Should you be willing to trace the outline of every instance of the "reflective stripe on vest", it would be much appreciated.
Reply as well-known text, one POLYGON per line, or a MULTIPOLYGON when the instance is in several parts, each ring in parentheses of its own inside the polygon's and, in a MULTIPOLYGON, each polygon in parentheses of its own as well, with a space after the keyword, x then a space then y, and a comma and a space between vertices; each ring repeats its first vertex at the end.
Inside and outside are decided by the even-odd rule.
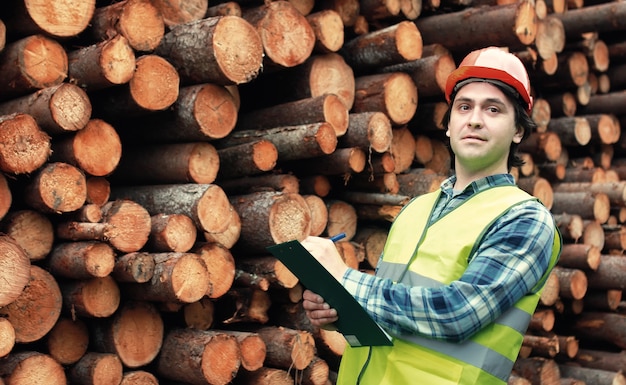
MULTIPOLYGON (((415 286, 435 287, 448 284, 461 276, 467 267, 468 258, 489 226, 514 205, 533 198, 515 186, 501 186, 486 190, 476 195, 457 208, 426 228, 428 219, 440 192, 429 193, 416 198, 405 206, 392 225, 385 248, 377 269, 377 275, 415 286), (456 256, 456 258, 440 259, 439 255, 456 256), (480 207, 480 215, 475 215, 476 207, 480 207)), ((524 334, 539 300, 540 290, 523 298, 495 321, 463 343, 451 343, 410 335, 397 336, 392 347, 372 347, 371 358, 360 384, 392 385, 415 383, 410 380, 417 380, 421 385, 468 384, 505 384, 521 346, 524 334), (405 356, 416 358, 408 363, 405 356)), ((349 348, 344 353, 337 384, 355 384, 369 348, 349 348)), ((556 229, 550 268, 556 263, 560 249, 560 236, 556 229)), ((548 277, 547 272, 537 287, 542 287, 548 277)))

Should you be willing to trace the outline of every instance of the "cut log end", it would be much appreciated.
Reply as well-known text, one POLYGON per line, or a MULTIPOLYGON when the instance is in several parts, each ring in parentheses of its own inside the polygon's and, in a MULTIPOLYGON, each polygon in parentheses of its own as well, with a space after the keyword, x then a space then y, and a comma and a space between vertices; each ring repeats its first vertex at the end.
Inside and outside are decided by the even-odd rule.
POLYGON ((156 55, 145 55, 137 59, 135 72, 129 83, 131 95, 138 106, 148 111, 161 111, 171 106, 177 99, 179 95, 179 87, 180 79, 177 70, 165 59, 156 55))
POLYGON ((41 167, 47 160, 51 152, 51 139, 45 132, 41 130, 32 116, 25 114, 14 114, 0 118, 0 142, 4 143, 0 151, 0 170, 12 174, 24 174, 32 172, 41 167))
POLYGON ((215 29, 215 36, 222 36, 226 37, 222 39, 215 38, 213 49, 217 62, 221 63, 220 68, 224 76, 230 81, 235 84, 247 83, 257 77, 262 66, 263 54, 263 46, 260 36, 253 26, 240 17, 234 16, 223 16, 215 29))

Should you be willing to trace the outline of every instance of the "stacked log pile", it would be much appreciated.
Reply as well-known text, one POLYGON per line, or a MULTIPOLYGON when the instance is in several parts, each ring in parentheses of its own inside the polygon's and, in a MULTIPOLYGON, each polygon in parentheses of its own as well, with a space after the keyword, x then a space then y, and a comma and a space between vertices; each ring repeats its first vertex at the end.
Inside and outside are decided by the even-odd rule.
POLYGON ((222 2, 149 0, 124 0, 116 2, 8 0, 0 5, 0 352, 0 385, 63 384, 332 384, 346 342, 340 334, 311 326, 301 308, 302 287, 295 276, 266 252, 266 246, 311 235, 348 235, 336 245, 349 266, 371 272, 375 268, 391 222, 411 197, 435 190, 451 171, 452 161, 440 122, 446 106, 442 91, 446 77, 469 50, 489 45, 500 46, 518 55, 526 64, 534 84, 536 130, 521 147, 527 163, 514 171, 521 187, 543 201, 553 212, 564 238, 563 254, 547 285, 508 384, 624 384, 626 305, 621 296, 626 284, 626 140, 621 127, 626 126, 626 2, 526 1, 507 3, 444 0, 222 2))

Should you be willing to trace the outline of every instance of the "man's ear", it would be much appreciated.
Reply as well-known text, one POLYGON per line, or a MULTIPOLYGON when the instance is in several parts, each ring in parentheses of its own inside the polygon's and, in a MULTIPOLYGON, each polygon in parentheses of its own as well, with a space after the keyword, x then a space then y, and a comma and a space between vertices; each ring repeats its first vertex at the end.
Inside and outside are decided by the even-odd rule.
POLYGON ((517 144, 518 144, 522 141, 524 134, 524 128, 522 127, 518 127, 516 132, 513 138, 513 142, 517 144))

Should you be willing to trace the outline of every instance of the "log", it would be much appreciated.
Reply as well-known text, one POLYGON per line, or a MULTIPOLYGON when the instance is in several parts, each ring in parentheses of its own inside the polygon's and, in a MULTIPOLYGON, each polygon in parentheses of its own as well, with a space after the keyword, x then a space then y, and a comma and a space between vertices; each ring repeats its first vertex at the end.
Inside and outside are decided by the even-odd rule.
POLYGON ((270 256, 262 256, 256 257, 242 258, 236 262, 236 267, 244 272, 267 279, 270 283, 270 287, 277 288, 294 288, 299 282, 298 278, 277 259, 270 256))
POLYGON ((352 240, 354 243, 359 244, 363 248, 364 260, 370 268, 376 268, 388 235, 388 231, 380 227, 374 226, 360 226, 352 240))
POLYGON ((329 154, 311 158, 279 163, 280 168, 302 175, 320 174, 323 175, 348 175, 361 173, 365 168, 367 160, 365 150, 359 147, 349 147, 347 148, 338 148, 329 154))
MULTIPOLYGON (((424 47, 422 57, 411 61, 391 65, 381 68, 380 71, 385 73, 392 72, 403 72, 409 74, 416 85, 421 100, 438 99, 443 95, 447 78, 450 73, 456 69, 456 65, 452 53, 446 48, 439 44, 431 44, 424 47)), ((420 127, 427 124, 416 117, 411 121, 420 127)), ((445 111, 448 105, 444 102, 434 102, 435 105, 440 106, 445 111)), ((435 124, 439 126, 441 122, 441 118, 435 115, 435 124)))
POLYGON ((522 377, 529 380, 532 384, 558 384, 560 376, 559 367, 557 363, 551 359, 548 359, 540 357, 529 357, 527 358, 519 358, 515 361, 513 369, 515 371, 522 377))
POLYGON ((562 146, 560 138, 556 133, 548 131, 544 133, 531 133, 528 139, 521 143, 520 142, 519 151, 532 154, 536 162, 549 161, 556 161, 562 153, 562 146))
POLYGON ((236 288, 234 287, 218 299, 216 303, 215 317, 223 324, 227 325, 236 324, 264 324, 269 321, 268 310, 271 305, 271 300, 267 291, 251 288, 236 288))
POLYGON ((160 44, 165 32, 165 23, 160 10, 151 0, 125 0, 120 2, 100 7, 96 9, 92 18, 89 30, 91 36, 97 41, 102 41, 117 35, 124 37, 132 49, 139 52, 151 52, 160 44))
POLYGON ((213 301, 207 297, 203 297, 198 301, 183 305, 183 316, 186 326, 194 329, 203 330, 208 330, 214 324, 214 317, 215 305, 213 301))
POLYGON ((185 303, 191 303, 199 300, 208 292, 210 284, 210 277, 204 259, 195 253, 185 253, 172 252, 168 253, 154 253, 155 267, 151 280, 145 283, 129 283, 123 284, 123 289, 128 297, 135 300, 146 301, 185 303))
POLYGON ((102 206, 109 201, 110 195, 110 182, 104 177, 86 176, 87 193, 86 204, 94 204, 101 207, 102 206))
POLYGON ((626 384, 626 378, 620 371, 616 372, 597 369, 579 367, 572 365, 561 364, 559 367, 562 376, 574 378, 581 380, 585 384, 608 385, 626 384))
POLYGON ((41 130, 34 118, 28 114, 14 113, 13 114, 0 116, 0 141, 4 144, 0 150, 0 171, 10 174, 26 174, 31 173, 43 166, 47 160, 51 152, 51 139, 48 134, 41 130), (23 143, 30 143, 24 147, 23 143))
POLYGON ((552 118, 551 113, 551 107, 549 103, 546 99, 542 98, 535 98, 532 109, 531 113, 531 117, 537 125, 537 132, 544 132, 547 130, 552 118))
POLYGON ((428 169, 422 169, 421 173, 419 169, 416 169, 417 172, 411 172, 404 174, 397 174, 397 180, 400 185, 399 194, 412 197, 416 197, 425 193, 434 191, 439 188, 441 184, 446 177, 436 173, 428 169))
POLYGON ((595 271, 591 271, 587 273, 589 287, 594 289, 611 290, 611 289, 622 290, 626 289, 626 283, 624 279, 624 274, 626 274, 626 261, 618 255, 608 255, 602 254, 600 257, 600 261, 598 267, 595 271))
POLYGON ((29 260, 34 261, 39 261, 45 259, 52 249, 54 241, 54 234, 53 225, 50 219, 44 214, 35 210, 24 209, 11 211, 7 215, 0 223, 0 230, 5 234, 12 238, 26 254, 29 260))
POLYGON ((611 205, 622 206, 626 205, 626 181, 621 181, 619 182, 599 182, 595 183, 587 182, 578 182, 580 183, 569 182, 553 183, 552 185, 554 192, 565 192, 588 191, 595 193, 603 193, 608 196, 611 205))
POLYGON ((243 112, 262 108, 297 100, 316 97, 326 94, 336 94, 349 110, 353 107, 355 95, 355 83, 354 72, 339 53, 329 53, 312 55, 303 63, 297 66, 288 68, 278 72, 265 74, 249 84, 244 84, 240 88, 243 112))
POLYGON ((219 331, 201 331, 190 329, 173 329, 166 334, 160 356, 156 364, 157 373, 162 377, 195 385, 213 384, 218 385, 225 385, 231 382, 239 370, 241 363, 241 354, 238 342, 234 337, 219 331), (218 352, 220 360, 214 359, 218 352))
POLYGON ((80 280, 96 277, 102 278, 108 276, 113 270, 115 263, 115 253, 112 247, 106 243, 98 241, 86 241, 82 242, 67 242, 57 243, 53 248, 49 256, 48 261, 49 271, 55 276, 80 280))
POLYGON ((626 340, 624 324, 626 321, 626 316, 622 314, 618 314, 609 312, 596 312, 588 311, 580 314, 574 319, 570 329, 582 340, 608 343, 609 345, 624 349, 626 345, 626 340))
POLYGON ((115 129, 108 123, 100 119, 91 119, 84 128, 74 133, 59 138, 52 142, 52 154, 49 159, 50 162, 63 162, 79 168, 87 174, 94 176, 106 176, 112 173, 117 167, 122 155, 122 142, 115 129))
POLYGON ((303 371, 301 375, 302 384, 311 385, 325 385, 329 379, 329 371, 330 371, 328 363, 319 357, 314 356, 311 362, 303 371))
POLYGON ((192 248, 197 238, 197 229, 191 218, 183 214, 159 214, 151 216, 151 228, 149 237, 145 247, 154 252, 187 252, 192 248))
POLYGON ((347 241, 351 240, 355 235, 357 228, 357 217, 355 207, 347 202, 336 199, 327 199, 326 203, 328 210, 328 222, 326 230, 326 234, 329 236, 333 236, 345 232, 347 241))
POLYGON ((121 361, 115 354, 92 352, 87 352, 82 358, 68 369, 67 376, 71 383, 100 385, 117 384, 121 382, 123 375, 123 367, 121 361))
POLYGON ((287 370, 267 367, 262 367, 255 371, 246 371, 242 370, 237 373, 233 383, 236 385, 290 385, 294 383, 294 380, 287 370))
POLYGON ((151 0, 151 3, 159 10, 162 15, 165 25, 171 29, 171 28, 180 24, 184 24, 204 18, 207 12, 208 6, 208 0, 188 0, 184 2, 177 0, 151 0))
POLYGON ((60 288, 62 293, 64 309, 75 317, 104 318, 109 317, 119 308, 120 300, 120 289, 116 281, 109 276, 78 280, 61 281, 60 288))
POLYGON ((305 16, 289 1, 273 1, 260 6, 243 9, 243 18, 254 26, 261 40, 264 55, 264 66, 266 70, 279 69, 293 67, 303 63, 311 56, 315 43, 315 33, 305 16))
POLYGON ((276 165, 278 158, 278 152, 275 145, 271 141, 264 139, 256 141, 224 148, 217 151, 219 156, 220 164, 217 177, 219 179, 231 179, 256 175, 272 170, 276 165))
POLYGON ((136 62, 136 58, 135 53, 127 40, 124 36, 116 34, 112 37, 94 44, 68 52, 68 62, 69 68, 68 76, 71 82, 91 92, 127 83, 132 79, 134 73, 136 62))
POLYGON ((590 97, 589 101, 585 106, 581 106, 579 110, 581 114, 615 114, 619 115, 620 108, 626 100, 626 90, 615 90, 604 94, 595 94, 590 97))
POLYGON ((278 156, 281 161, 300 160, 334 153, 337 146, 337 137, 333 126, 327 122, 318 122, 314 123, 291 126, 284 126, 261 130, 236 130, 227 137, 217 142, 216 147, 219 149, 262 140, 268 140, 274 144, 278 152, 278 156))
POLYGON ((13 349, 15 345, 15 330, 10 321, 4 318, 0 318, 0 358, 7 356, 13 349))
POLYGON ((605 223, 608 219, 610 215, 610 198, 605 194, 600 192, 594 193, 586 190, 575 192, 553 192, 554 199, 552 209, 556 213, 566 212, 567 213, 580 215, 585 220, 594 220, 600 223, 605 223))
POLYGON ((117 186, 113 188, 111 194, 114 199, 130 199, 146 209, 150 215, 165 214, 184 214, 193 219, 198 229, 205 232, 218 233, 227 229, 232 213, 232 208, 226 195, 220 186, 213 184, 169 184, 163 185, 129 186, 125 187, 117 186))
POLYGON ((242 17, 242 11, 241 6, 239 3, 232 1, 227 1, 227 2, 215 4, 216 5, 209 5, 205 17, 214 17, 225 16, 229 15, 242 17))
POLYGON ((309 208, 311 213, 311 226, 309 235, 314 236, 318 236, 322 234, 326 228, 328 223, 328 209, 323 198, 312 194, 307 195, 302 195, 309 208))
POLYGON ((548 358, 552 358, 556 356, 559 352, 560 345, 559 344, 558 338, 556 335, 548 336, 538 336, 526 334, 523 340, 522 346, 531 347, 533 356, 536 356, 548 358))
POLYGON ((265 364, 273 367, 285 369, 294 368, 298 370, 302 370, 308 366, 313 359, 315 352, 315 342, 311 333, 305 331, 278 326, 267 326, 257 329, 256 331, 266 344, 266 357, 265 364))
POLYGON ((618 289, 613 289, 601 290, 591 289, 586 294, 584 298, 584 308, 599 311, 615 311, 617 310, 622 299, 622 291, 618 289))
POLYGON ((596 271, 601 263, 601 251, 596 246, 579 243, 578 244, 565 243, 562 247, 561 255, 559 260, 558 265, 563 267, 584 270, 584 271, 591 270, 596 271))
POLYGON ((96 6, 96 0, 78 1, 71 1, 60 3, 54 3, 26 0, 27 1, 10 2, 13 7, 9 8, 9 13, 4 17, 8 30, 13 34, 20 36, 24 36, 38 34, 42 34, 50 36, 55 39, 69 38, 79 34, 88 28, 96 6))
POLYGON ((122 199, 107 202, 102 208, 103 217, 100 223, 76 222, 64 222, 56 225, 56 235, 59 239, 76 241, 81 240, 97 240, 106 242, 117 250, 126 253, 140 250, 147 243, 151 229, 150 214, 144 207, 133 201, 122 199))
POLYGON ((270 284, 269 280, 265 277, 252 273, 244 271, 240 269, 236 269, 234 278, 233 285, 238 286, 248 287, 258 289, 264 291, 268 291, 270 284))
POLYGON ((231 203, 241 218, 246 218, 242 222, 240 238, 235 246, 236 250, 246 254, 265 253, 268 246, 296 239, 301 241, 310 233, 311 219, 310 211, 303 197, 296 193, 261 192, 244 195, 230 196, 231 203))
POLYGON ((51 357, 63 365, 70 365, 79 361, 88 350, 89 340, 89 333, 87 323, 80 319, 71 319, 62 315, 46 337, 46 346, 51 357))
POLYGON ((85 174, 78 168, 65 162, 52 162, 39 169, 34 176, 28 183, 24 191, 24 198, 26 203, 31 207, 45 213, 56 213, 56 214, 78 210, 85 203, 86 197, 86 187, 85 174))
POLYGON ((453 52, 461 51, 465 52, 483 47, 486 40, 495 46, 508 47, 513 50, 518 47, 528 45, 534 42, 537 30, 537 24, 535 8, 531 2, 523 1, 515 3, 493 7, 475 7, 456 12, 450 12, 419 19, 415 22, 424 40, 430 44, 437 43, 442 44, 453 52), (456 28, 445 28, 453 24, 456 28))
POLYGON ((120 133, 126 142, 141 146, 147 141, 167 144, 206 141, 210 141, 226 137, 234 128, 238 118, 237 112, 238 108, 236 99, 226 86, 208 83, 180 87, 178 98, 168 110, 151 114, 137 122, 131 121, 125 123, 120 133))
POLYGON ((10 321, 15 330, 15 343, 27 343, 37 341, 44 337, 53 327, 60 316, 62 305, 62 296, 58 283, 52 275, 41 267, 35 265, 31 265, 27 283, 20 295, 13 301, 0 309, 0 316, 4 317, 10 321))
POLYGON ((305 194, 313 194, 317 195, 321 197, 325 197, 329 194, 332 187, 328 176, 322 175, 309 175, 301 178, 299 182, 300 187, 300 191, 305 194))
POLYGON ((348 110, 337 95, 333 94, 324 94, 319 96, 283 103, 276 105, 243 113, 238 116, 236 130, 260 130, 284 126, 294 126, 303 125, 321 122, 328 122, 334 129, 337 136, 345 134, 349 124, 349 115, 348 110))
POLYGON ((324 0, 315 5, 320 9, 331 9, 335 11, 340 14, 342 21, 345 27, 350 27, 354 26, 357 20, 358 16, 360 12, 360 5, 359 1, 351 0, 324 0))
POLYGON ((566 146, 585 146, 591 141, 592 135, 591 127, 589 121, 583 116, 566 116, 562 117, 552 118, 549 123, 547 129, 558 134, 562 144, 566 146))
POLYGON ((11 304, 21 296, 24 289, 31 279, 31 266, 29 256, 19 244, 11 237, 5 234, 1 234, 0 237, 0 279, 3 283, 3 289, 0 293, 0 312, 4 306, 11 304))
POLYGON ((345 37, 343 22, 339 13, 331 9, 322 10, 312 13, 306 15, 306 18, 314 32, 315 38, 315 42, 312 54, 324 54, 338 51, 344 45, 345 37))
POLYGON ((622 371, 626 362, 626 354, 624 351, 618 352, 613 352, 601 350, 585 349, 579 349, 578 355, 574 359, 575 362, 583 367, 616 372, 622 371))
POLYGON ((2 220, 8 212, 11 207, 13 199, 12 193, 7 180, 3 173, 0 173, 0 220, 2 220))
POLYGON ((218 232, 203 232, 203 236, 205 241, 214 243, 218 243, 229 249, 233 247, 239 239, 241 232, 241 219, 239 215, 231 205, 232 211, 231 216, 228 222, 228 226, 224 231, 218 232))
POLYGON ((559 299, 560 293, 560 284, 558 275, 554 272, 551 272, 548 277, 541 293, 540 300, 540 304, 547 307, 555 305, 559 299))
POLYGON ((220 181, 220 185, 225 192, 230 196, 237 195, 244 195, 261 191, 274 191, 286 193, 300 193, 300 180, 292 174, 280 173, 269 173, 271 174, 266 174, 244 178, 220 181))
POLYGON ((123 375, 122 380, 119 385, 158 385, 159 381, 154 374, 147 371, 141 370, 134 370, 130 371, 126 371, 123 375))
POLYGON ((220 161, 217 150, 212 144, 204 142, 192 142, 190 143, 179 143, 131 146, 127 146, 118 166, 110 179, 120 184, 165 184, 188 183, 208 184, 214 182, 217 176, 220 165, 220 161))
POLYGON ((517 179, 518 186, 523 190, 535 197, 539 199, 548 209, 552 209, 554 202, 554 193, 550 183, 545 179, 540 177, 533 176, 529 177, 523 177, 517 179))
POLYGON ((422 37, 414 22, 406 20, 357 37, 346 42, 339 52, 356 73, 364 74, 374 72, 379 68, 418 59, 422 57, 422 37))
POLYGON ((416 144, 414 136, 410 131, 407 126, 393 128, 392 137, 392 141, 390 151, 394 161, 394 171, 396 174, 400 174, 409 170, 413 163, 415 155, 415 148, 416 144))
POLYGON ((605 3, 594 5, 586 6, 556 15, 563 23, 566 34, 566 38, 572 38, 580 35, 586 32, 600 32, 614 30, 622 30, 626 28, 624 22, 626 14, 626 5, 619 3, 605 3))
POLYGON ((91 203, 86 203, 80 208, 73 212, 68 213, 62 216, 70 220, 74 220, 80 222, 88 222, 95 223, 99 222, 102 218, 102 211, 101 206, 91 203))
POLYGON ((69 83, 62 83, 57 85, 44 88, 28 95, 10 100, 0 104, 0 115, 8 115, 18 112, 29 115, 34 118, 40 129, 53 136, 82 129, 88 123, 92 110, 91 102, 85 91, 76 85, 69 83))
POLYGON ((204 262, 208 272, 208 287, 205 296, 214 299, 218 298, 225 294, 232 286, 235 275, 235 261, 231 252, 224 246, 218 243, 198 243, 190 250, 199 255, 204 262))
POLYGON ((136 66, 132 77, 128 82, 116 87, 110 87, 91 93, 93 112, 93 117, 113 122, 123 117, 142 117, 151 113, 165 110, 174 104, 179 95, 180 76, 175 67, 164 58, 155 54, 146 54, 136 58, 136 66))
POLYGON ((415 83, 409 75, 403 72, 391 72, 360 76, 355 79, 355 99, 353 107, 351 111, 355 113, 375 111, 379 111, 385 113, 394 125, 403 125, 409 122, 414 115, 417 108, 418 100, 418 90, 415 83))
POLYGON ((58 41, 42 35, 35 34, 7 44, 2 52, 0 59, 0 83, 6 85, 0 92, 0 100, 4 101, 29 94, 38 90, 61 84, 67 76, 68 70, 68 62, 67 53, 58 41))
POLYGON ((565 30, 562 21, 554 15, 548 15, 542 19, 537 21, 537 29, 533 46, 534 45, 540 58, 550 60, 554 55, 562 52, 565 46, 566 37, 565 36, 565 30))
POLYGON ((373 111, 371 112, 353 113, 349 114, 349 123, 346 132, 339 140, 339 146, 344 147, 357 147, 379 153, 385 153, 391 148, 393 133, 391 121, 383 112, 373 111))
POLYGON ((534 331, 549 332, 553 330, 555 322, 555 310, 552 308, 539 308, 533 313, 529 327, 529 329, 534 331))
POLYGON ((573 241, 577 243, 579 239, 583 236, 584 230, 584 222, 580 215, 564 213, 560 214, 554 213, 553 215, 557 224, 562 235, 563 239, 573 241))
POLYGON ((262 367, 266 357, 266 346, 264 341, 257 333, 240 331, 236 331, 225 331, 223 332, 234 336, 238 343, 241 351, 241 368, 251 372, 258 370, 262 367))
POLYGON ((400 14, 401 10, 401 2, 397 0, 370 0, 366 1, 360 1, 360 14, 367 20, 382 20, 396 16, 400 14))
MULTIPOLYGON (((114 316, 103 319, 92 325, 92 344, 98 352, 116 354, 126 368, 135 369, 151 363, 161 351, 164 344, 163 337, 165 332, 163 320, 155 305, 148 302, 134 301, 128 301, 122 304, 114 316)), ((173 359, 179 355, 168 357, 168 359, 173 359)))
POLYGON ((41 379, 45 379, 45 383, 49 385, 63 385, 67 384, 67 378, 63 366, 56 361, 50 355, 36 351, 26 350, 27 351, 18 352, 11 354, 0 362, 0 375, 6 382, 6 384, 17 385, 23 385, 40 384, 44 383, 41 379))
POLYGON ((586 274, 583 270, 567 268, 559 266, 555 266, 553 270, 556 275, 559 279, 560 295, 561 298, 565 298, 578 300, 584 297, 588 288, 588 282, 586 274))
POLYGON ((174 66, 178 72, 184 85, 207 83, 222 85, 239 84, 248 82, 256 78, 261 69, 264 47, 259 34, 252 24, 241 17, 235 16, 222 16, 203 19, 178 25, 165 34, 155 53, 168 59, 174 66), (199 50, 199 46, 205 49, 199 50))

